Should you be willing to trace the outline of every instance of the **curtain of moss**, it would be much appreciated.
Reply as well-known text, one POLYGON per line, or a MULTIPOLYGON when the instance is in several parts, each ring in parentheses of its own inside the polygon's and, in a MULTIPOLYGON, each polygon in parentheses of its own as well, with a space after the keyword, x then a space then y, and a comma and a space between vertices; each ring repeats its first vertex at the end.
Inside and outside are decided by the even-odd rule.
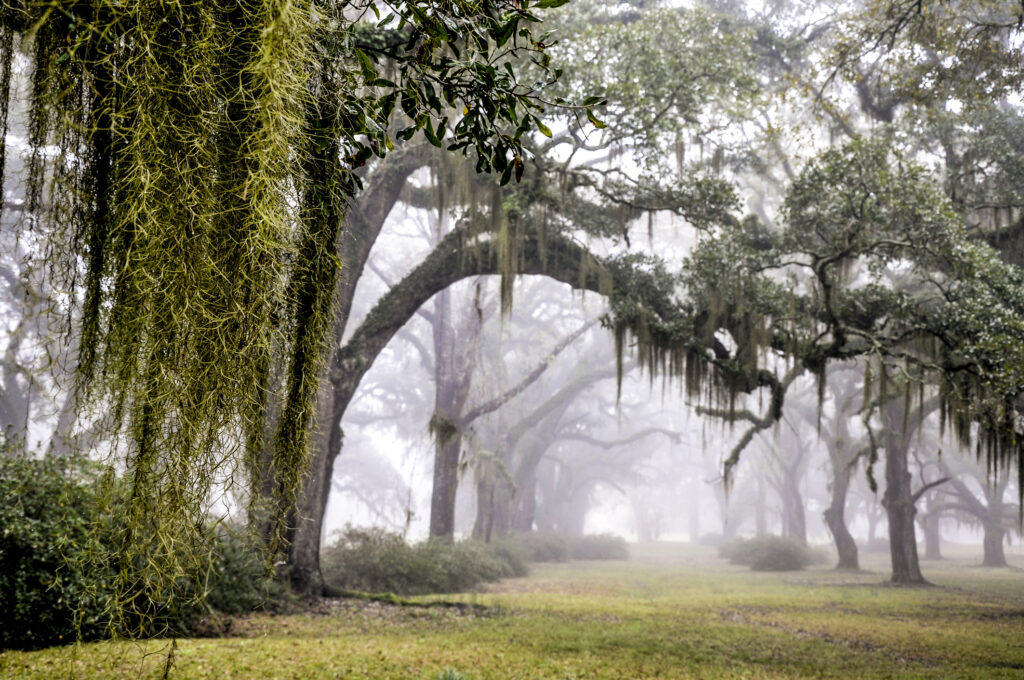
POLYGON ((277 537, 284 535, 283 515, 296 495, 306 463, 307 441, 339 265, 334 250, 346 196, 352 193, 350 174, 342 167, 333 116, 310 83, 324 84, 326 64, 316 62, 312 45, 316 18, 310 2, 279 0, 67 0, 23 4, 0 2, 0 126, 6 127, 14 43, 30 40, 33 65, 29 98, 28 228, 43 230, 51 241, 54 274, 78 299, 79 393, 83 408, 112 415, 118 453, 128 482, 118 555, 96 555, 119 565, 113 621, 122 632, 141 633, 154 626, 183 581, 193 580, 204 562, 211 491, 229 486, 238 461, 265 445, 265 417, 271 400, 283 400, 272 449, 277 537), (279 389, 270 374, 286 376, 279 389))

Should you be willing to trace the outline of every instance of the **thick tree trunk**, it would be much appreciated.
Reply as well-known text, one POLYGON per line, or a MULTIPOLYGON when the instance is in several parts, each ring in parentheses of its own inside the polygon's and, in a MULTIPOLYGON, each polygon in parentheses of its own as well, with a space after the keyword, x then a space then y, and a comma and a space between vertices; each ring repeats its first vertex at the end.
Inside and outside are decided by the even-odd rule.
POLYGON ((433 418, 435 449, 429 532, 430 537, 450 541, 454 539, 454 521, 458 476, 459 455, 461 450, 461 435, 456 429, 455 422, 461 410, 457 395, 459 378, 456 358, 455 335, 451 322, 451 304, 449 291, 443 289, 435 296, 433 317, 431 321, 434 350, 434 368, 435 402, 433 418))
POLYGON ((515 510, 512 518, 511 531, 522 533, 532 532, 533 528, 537 506, 536 498, 537 476, 535 470, 531 470, 525 479, 521 480, 515 495, 515 510))
POLYGON ((1007 567, 1008 565, 1005 555, 1004 547, 1005 533, 1005 529, 1000 525, 989 522, 984 525, 984 532, 983 547, 984 551, 983 566, 990 567, 1007 567))
POLYGON ((315 432, 315 445, 312 468, 306 480, 298 502, 289 539, 289 577, 293 590, 309 599, 323 594, 324 584, 320 567, 320 549, 323 531, 323 524, 333 476, 334 461, 342 446, 341 416, 347 401, 342 405, 336 398, 331 384, 325 380, 318 399, 318 422, 326 424, 315 432), (327 456, 332 450, 336 454, 327 456))
MULTIPOLYGON (((297 592, 308 597, 318 596, 323 592, 319 561, 319 548, 322 535, 324 514, 329 496, 335 461, 342 448, 341 419, 363 375, 372 363, 372 356, 357 371, 344 363, 345 356, 339 347, 328 359, 328 380, 320 390, 317 405, 317 430, 314 435, 310 471, 297 502, 296 519, 290 533, 291 544, 288 559, 292 583, 297 592)), ((423 162, 423 157, 414 147, 392 154, 390 163, 369 183, 358 204, 346 213, 347 225, 340 231, 339 256, 343 264, 337 287, 336 314, 333 336, 334 347, 338 348, 345 333, 358 280, 361 276, 371 249, 385 221, 408 178, 423 162)))
POLYGON ((892 571, 891 582, 898 584, 922 584, 926 582, 920 570, 915 531, 915 519, 916 511, 911 486, 911 476, 908 463, 908 446, 902 430, 905 424, 903 413, 903 400, 901 396, 890 400, 885 408, 887 433, 885 438, 886 458, 886 488, 882 503, 886 511, 888 520, 892 571))
POLYGON ((444 441, 438 441, 435 445, 435 452, 429 533, 431 537, 453 540, 455 528, 455 512, 458 481, 458 469, 461 451, 461 441, 456 435, 444 441))
POLYGON ((849 467, 839 464, 834 471, 830 506, 823 513, 825 522, 832 536, 838 555, 837 569, 858 570, 859 566, 858 548, 846 525, 845 516, 845 508, 850 479, 849 467))

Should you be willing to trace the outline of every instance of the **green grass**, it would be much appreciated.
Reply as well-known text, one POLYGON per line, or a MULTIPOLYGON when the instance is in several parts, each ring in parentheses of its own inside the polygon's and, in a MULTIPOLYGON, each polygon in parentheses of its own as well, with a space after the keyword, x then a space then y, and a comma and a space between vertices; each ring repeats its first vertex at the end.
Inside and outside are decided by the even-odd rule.
MULTIPOLYGON (((1024 678, 1024 571, 981 569, 975 552, 946 561, 924 563, 925 574, 939 587, 909 589, 888 587, 885 556, 866 556, 868 573, 842 574, 823 568, 780 574, 754 573, 716 559, 710 549, 663 545, 634 547, 632 560, 624 563, 583 562, 536 566, 532 577, 505 581, 486 592, 458 597, 494 607, 493 614, 482 617, 445 609, 398 608, 380 603, 335 603, 317 615, 253 616, 237 619, 231 638, 178 640, 172 678, 410 678, 432 680, 447 668, 470 680, 525 678, 1024 678)), ((0 677, 161 678, 166 662, 167 640, 144 643, 117 642, 0 655, 0 677)))

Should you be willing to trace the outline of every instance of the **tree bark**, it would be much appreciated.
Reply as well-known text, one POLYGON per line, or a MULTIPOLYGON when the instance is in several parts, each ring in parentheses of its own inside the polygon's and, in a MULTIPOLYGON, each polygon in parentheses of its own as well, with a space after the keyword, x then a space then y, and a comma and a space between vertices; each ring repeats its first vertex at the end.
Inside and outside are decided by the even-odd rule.
POLYGON ((836 466, 834 461, 832 490, 830 506, 823 513, 825 522, 833 538, 838 556, 838 562, 835 569, 847 570, 859 570, 858 548, 846 525, 845 516, 845 508, 850 479, 850 471, 848 466, 842 465, 836 466))
POLYGON ((909 470, 908 452, 909 448, 905 429, 907 425, 904 415, 904 401, 902 395, 890 399, 883 408, 885 428, 886 488, 882 503, 886 511, 888 520, 892 571, 891 582, 903 585, 926 584, 925 580, 920 570, 915 531, 915 521, 916 509, 911 488, 911 474, 909 470))
POLYGON ((988 522, 984 526, 983 551, 984 549, 983 566, 988 567, 1007 567, 1008 565, 1005 555, 1004 547, 1005 529, 999 524, 988 522))
POLYGON ((461 441, 456 435, 442 442, 438 441, 435 445, 435 453, 429 531, 430 537, 453 540, 455 528, 455 512, 458 483, 458 468, 461 451, 461 441))
MULTIPOLYGON (((337 350, 330 355, 326 380, 320 389, 317 402, 317 425, 313 434, 311 467, 298 500, 291 530, 288 562, 293 589, 304 596, 313 597, 324 592, 319 562, 319 549, 322 538, 324 516, 329 496, 334 465, 342 445, 341 419, 362 376, 357 376, 354 387, 351 381, 345 381, 337 350)), ((334 348, 339 345, 346 329, 357 283, 364 269, 369 253, 409 176, 423 164, 423 156, 415 147, 391 154, 389 163, 382 165, 380 175, 375 174, 358 202, 346 214, 347 225, 341 230, 339 254, 343 267, 338 280, 333 338, 334 348)))

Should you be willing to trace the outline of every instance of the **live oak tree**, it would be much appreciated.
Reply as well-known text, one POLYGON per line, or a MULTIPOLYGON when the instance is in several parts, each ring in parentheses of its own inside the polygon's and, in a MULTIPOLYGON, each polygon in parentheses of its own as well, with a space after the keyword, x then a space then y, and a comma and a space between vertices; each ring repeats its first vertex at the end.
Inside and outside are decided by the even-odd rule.
MULTIPOLYGON (((717 18, 705 12, 658 10, 620 22, 600 10, 593 21, 585 19, 561 43, 568 54, 563 62, 554 57, 564 74, 550 96, 608 90, 607 104, 591 122, 581 111, 566 111, 560 128, 541 128, 531 141, 521 137, 534 156, 533 170, 515 187, 481 181, 430 156, 401 145, 384 160, 371 164, 363 191, 354 205, 339 252, 348 269, 339 283, 338 306, 326 383, 318 402, 320 427, 309 478, 298 506, 289 559, 294 583, 303 591, 316 592, 319 587, 317 556, 332 471, 342 448, 341 417, 375 356, 429 298, 461 279, 487 274, 502 276, 503 306, 508 304, 514 274, 542 274, 577 287, 651 300, 663 295, 672 280, 650 276, 651 262, 643 257, 621 256, 605 260, 593 256, 575 234, 628 241, 629 228, 641 211, 666 208, 704 224, 724 213, 734 197, 722 181, 710 176, 711 152, 705 162, 691 156, 672 164, 680 171, 665 182, 649 174, 637 182, 620 172, 606 173, 592 164, 573 164, 572 157, 595 148, 606 157, 626 148, 659 164, 665 139, 675 139, 682 128, 698 136, 721 124, 721 113, 731 111, 753 96, 753 82, 746 76, 744 42, 717 30, 717 18), (387 215, 400 199, 408 176, 428 164, 448 189, 441 204, 468 213, 420 264, 393 286, 343 345, 355 287, 387 215), (592 53, 612 54, 620 46, 632 47, 623 69, 594 70, 592 53), (646 46, 667 25, 676 26, 681 46, 661 44, 654 54, 646 46), (652 89, 638 92, 632 83, 654 68, 670 79, 663 83, 640 80, 652 89), (659 111, 652 119, 643 107, 654 104, 659 111), (553 160, 565 151, 570 160, 553 160)), ((438 210, 436 188, 421 196, 405 194, 406 201, 438 210)))
POLYGON ((78 344, 77 395, 85 415, 105 411, 128 487, 119 552, 114 624, 129 632, 153 622, 146 602, 163 600, 197 565, 212 491, 237 479, 238 462, 255 477, 247 482, 264 522, 271 552, 281 549, 290 536, 289 520, 309 464, 309 435, 330 332, 338 271, 345 264, 336 252, 349 202, 360 184, 359 167, 394 147, 388 121, 397 110, 408 119, 401 138, 421 131, 432 141, 447 136, 452 146, 473 153, 481 169, 522 169, 522 135, 537 124, 538 92, 503 64, 522 52, 533 52, 541 63, 546 43, 527 28, 536 19, 530 2, 418 3, 251 0, 239 1, 6 0, 0 8, 0 129, 9 130, 16 54, 31 54, 27 131, 26 218, 20 226, 46 236, 53 279, 67 291, 72 332, 78 344))

